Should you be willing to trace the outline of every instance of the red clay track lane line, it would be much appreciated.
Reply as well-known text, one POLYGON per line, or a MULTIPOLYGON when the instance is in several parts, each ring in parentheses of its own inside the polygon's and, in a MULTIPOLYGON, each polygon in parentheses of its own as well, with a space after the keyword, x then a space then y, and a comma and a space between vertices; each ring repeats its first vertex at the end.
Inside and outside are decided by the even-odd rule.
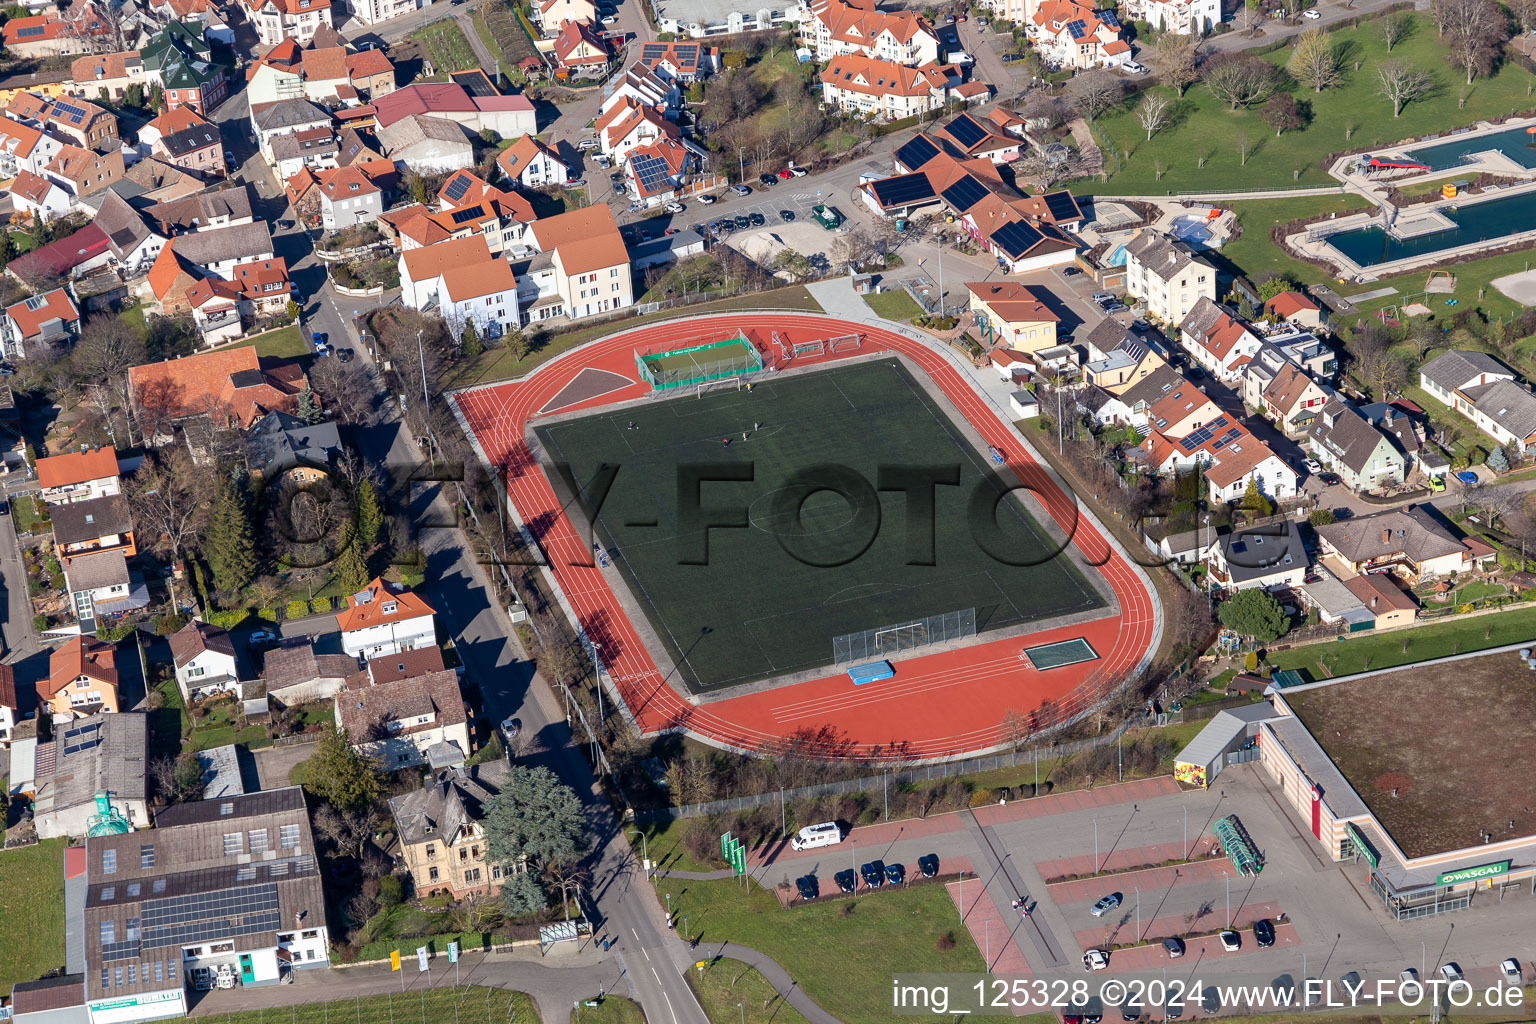
MULTIPOLYGON (((828 329, 843 324, 877 346, 904 354, 924 371, 987 443, 1012 451, 1018 440, 945 359, 922 344, 881 328, 827 318, 761 314, 752 316, 703 318, 636 329, 590 343, 540 369, 525 381, 473 390, 456 396, 490 457, 511 450, 515 471, 508 489, 526 521, 546 512, 557 513, 542 542, 562 588, 585 629, 601 618, 607 631, 610 677, 643 727, 654 729, 676 723, 725 745, 750 748, 780 735, 728 716, 748 700, 738 697, 696 707, 665 685, 599 570, 567 563, 587 558, 586 546, 559 511, 552 489, 522 440, 527 422, 586 367, 629 373, 634 348, 694 337, 713 320, 766 337, 768 331, 826 337, 828 329)), ((1110 557, 1098 568, 1121 606, 1114 641, 1102 655, 1097 676, 1108 679, 1132 666, 1154 634, 1151 599, 1131 568, 1094 526, 1076 514, 1076 504, 1039 465, 1020 448, 1010 470, 1035 487, 1036 498, 1084 556, 1097 562, 1105 552, 1110 557)), ((921 657, 906 664, 918 674, 865 700, 829 692, 783 703, 781 699, 825 687, 829 680, 818 680, 772 691, 781 702, 770 709, 770 717, 812 706, 828 709, 881 708, 903 697, 952 686, 951 677, 980 681, 1017 675, 1017 655, 990 658, 998 647, 1018 644, 1018 638, 970 647, 968 653, 984 656, 970 664, 923 674, 921 657)), ((997 744, 999 728, 994 724, 960 733, 912 739, 913 751, 925 755, 952 754, 997 744)), ((560 413, 597 408, 646 393, 639 382, 561 409, 560 413)), ((1058 702, 1100 696, 1070 689, 1054 696, 1058 702)), ((1076 632, 1102 632, 1109 617, 1086 624, 1076 632)), ((908 719, 921 718, 924 709, 909 701, 908 719)), ((864 745, 889 742, 857 735, 854 739, 864 745)), ((834 362, 836 355, 813 362, 834 362)))

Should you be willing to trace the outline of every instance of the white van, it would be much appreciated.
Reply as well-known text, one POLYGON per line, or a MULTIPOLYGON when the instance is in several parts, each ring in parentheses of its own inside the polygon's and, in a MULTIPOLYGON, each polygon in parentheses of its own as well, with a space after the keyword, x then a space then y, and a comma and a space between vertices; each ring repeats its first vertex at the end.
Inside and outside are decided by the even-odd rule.
POLYGON ((801 829, 791 840, 792 849, 798 851, 840 844, 843 837, 840 828, 836 822, 826 822, 801 829))

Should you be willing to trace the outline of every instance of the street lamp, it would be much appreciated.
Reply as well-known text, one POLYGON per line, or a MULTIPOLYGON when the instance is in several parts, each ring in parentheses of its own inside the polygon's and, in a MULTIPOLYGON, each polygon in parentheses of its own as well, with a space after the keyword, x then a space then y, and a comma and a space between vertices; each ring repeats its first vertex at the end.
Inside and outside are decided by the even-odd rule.
POLYGON ((642 861, 648 877, 650 868, 649 865, 647 837, 643 830, 633 829, 628 831, 628 835, 639 835, 642 840, 642 861))
POLYGON ((1097 825, 1097 820, 1093 817, 1092 821, 1094 832, 1095 853, 1094 858, 1094 874, 1097 875, 1099 870, 1099 843, 1097 825))

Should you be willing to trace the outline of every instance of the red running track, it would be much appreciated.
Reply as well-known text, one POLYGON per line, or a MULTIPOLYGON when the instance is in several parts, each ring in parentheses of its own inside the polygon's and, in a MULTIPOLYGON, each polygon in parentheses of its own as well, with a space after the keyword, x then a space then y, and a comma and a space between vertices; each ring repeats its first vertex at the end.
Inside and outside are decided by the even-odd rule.
MULTIPOLYGON (((904 757, 946 758, 1002 745, 1001 724, 1010 711, 1026 716, 1032 728, 1043 728, 1087 710, 1131 672, 1158 637, 1154 601, 1135 570, 1087 520, 1079 518, 1074 500, 1021 448, 1017 437, 945 357, 921 342, 884 329, 815 315, 755 313, 686 319, 638 328, 592 342, 545 365, 524 380, 465 391, 455 399, 492 465, 508 466, 509 492, 522 520, 540 541, 555 577, 588 636, 601 643, 610 679, 644 732, 683 727, 709 742, 749 751, 801 729, 829 725, 864 753, 902 748, 904 757), (864 338, 860 354, 887 350, 900 353, 925 371, 986 442, 1011 454, 1010 470, 1034 490, 1051 516, 1089 563, 1094 563, 1118 601, 1119 612, 1083 624, 897 660, 894 679, 855 688, 845 673, 696 705, 665 682, 599 568, 585 566, 591 552, 563 515, 552 488, 527 447, 524 428, 585 368, 621 375, 628 383, 606 377, 617 389, 558 410, 563 413, 643 398, 649 387, 635 379, 634 352, 724 335, 743 331, 771 364, 778 356, 769 338, 773 332, 791 343, 856 333, 864 338), (1018 658, 1021 647, 1084 636, 1100 656, 1100 661, 1044 671, 1030 669, 1018 658)), ((842 357, 795 358, 795 367, 842 357)))

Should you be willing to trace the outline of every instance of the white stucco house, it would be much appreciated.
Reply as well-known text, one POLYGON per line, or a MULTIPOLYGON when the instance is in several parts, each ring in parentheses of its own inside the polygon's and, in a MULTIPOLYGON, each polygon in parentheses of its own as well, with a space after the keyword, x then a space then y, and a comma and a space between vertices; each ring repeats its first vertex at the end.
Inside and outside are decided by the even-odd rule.
POLYGON ((364 590, 347 598, 348 607, 336 615, 345 654, 367 659, 436 644, 434 611, 422 598, 397 584, 388 583, 376 577, 364 590))

